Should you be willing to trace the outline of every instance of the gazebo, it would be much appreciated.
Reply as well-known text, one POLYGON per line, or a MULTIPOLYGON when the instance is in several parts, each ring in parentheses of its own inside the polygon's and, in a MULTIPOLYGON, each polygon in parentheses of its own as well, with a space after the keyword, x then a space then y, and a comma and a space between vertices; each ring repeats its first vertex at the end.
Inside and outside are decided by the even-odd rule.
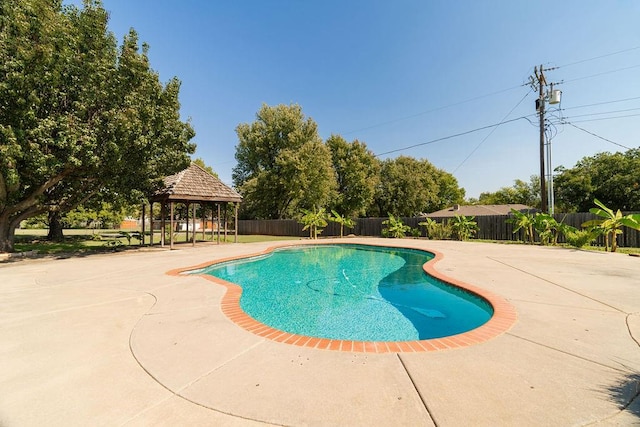
MULTIPOLYGON (((217 242, 220 243, 221 220, 221 207, 224 207, 224 232, 225 238, 227 233, 227 205, 232 202, 235 208, 234 221, 235 242, 237 242, 237 227, 238 207, 242 200, 240 194, 223 183, 217 178, 193 162, 189 167, 176 174, 164 178, 164 187, 158 191, 149 198, 150 206, 150 244, 153 245, 153 234, 154 227, 153 208, 155 203, 160 203, 160 225, 161 235, 160 242, 161 246, 165 246, 165 238, 167 223, 169 223, 169 245, 173 250, 174 242, 174 235, 176 231, 175 210, 175 203, 181 203, 186 205, 186 222, 184 223, 186 235, 186 241, 189 241, 189 231, 191 231, 191 241, 194 246, 196 242, 196 208, 198 204, 202 208, 202 234, 204 240, 207 221, 204 207, 211 205, 211 240, 214 241, 213 222, 213 215, 214 209, 217 205, 217 242), (191 228, 189 222, 189 213, 192 209, 191 221, 191 228), (168 208, 169 214, 169 221, 166 220, 168 208)), ((142 219, 142 234, 144 240, 145 230, 145 206, 143 206, 142 219)))

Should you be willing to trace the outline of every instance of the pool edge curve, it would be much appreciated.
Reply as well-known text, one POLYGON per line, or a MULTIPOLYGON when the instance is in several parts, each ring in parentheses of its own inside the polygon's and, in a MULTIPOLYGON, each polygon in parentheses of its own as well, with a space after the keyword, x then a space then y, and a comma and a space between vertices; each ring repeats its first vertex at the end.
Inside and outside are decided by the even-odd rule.
MULTIPOLYGON (((399 353, 428 352, 467 347, 486 342, 508 331, 517 322, 517 314, 514 306, 501 296, 474 285, 446 276, 435 269, 435 264, 445 256, 441 253, 431 249, 418 249, 433 254, 434 258, 428 261, 422 266, 425 273, 453 286, 474 294, 486 300, 493 309, 493 315, 487 322, 472 330, 451 336, 423 340, 403 341, 359 341, 319 338, 295 334, 276 329, 260 322, 248 315, 240 306, 240 298, 243 290, 239 285, 205 274, 195 275, 227 288, 220 302, 220 309, 225 316, 239 327, 253 334, 272 341, 316 349, 349 352, 380 353, 399 353)), ((268 254, 279 248, 301 246, 331 244, 341 244, 334 242, 306 242, 302 243, 287 243, 271 246, 260 252, 223 258, 193 266, 167 271, 166 275, 179 276, 185 272, 201 269, 215 264, 268 254)), ((371 242, 362 245, 416 249, 392 242, 381 244, 371 242)))

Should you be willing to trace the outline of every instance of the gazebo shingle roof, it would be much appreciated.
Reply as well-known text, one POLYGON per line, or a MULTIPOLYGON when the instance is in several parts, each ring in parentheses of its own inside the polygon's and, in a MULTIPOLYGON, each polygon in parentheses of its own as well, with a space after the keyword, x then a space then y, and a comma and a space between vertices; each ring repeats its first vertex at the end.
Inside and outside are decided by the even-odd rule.
POLYGON ((242 196, 233 189, 224 184, 217 178, 196 164, 192 163, 188 168, 171 176, 167 176, 164 180, 164 188, 158 191, 151 197, 151 201, 173 200, 174 201, 196 201, 219 202, 242 202, 242 196))

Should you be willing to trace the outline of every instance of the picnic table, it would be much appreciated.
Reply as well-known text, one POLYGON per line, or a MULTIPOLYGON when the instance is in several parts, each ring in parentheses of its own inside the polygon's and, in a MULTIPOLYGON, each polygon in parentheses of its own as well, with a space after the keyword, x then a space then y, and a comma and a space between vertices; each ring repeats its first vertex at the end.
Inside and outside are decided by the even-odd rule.
POLYGON ((109 246, 118 246, 122 244, 120 239, 125 238, 127 239, 129 246, 131 243, 131 238, 136 238, 141 241, 143 235, 137 231, 133 231, 131 232, 123 232, 101 233, 99 235, 101 240, 107 240, 106 244, 109 246))

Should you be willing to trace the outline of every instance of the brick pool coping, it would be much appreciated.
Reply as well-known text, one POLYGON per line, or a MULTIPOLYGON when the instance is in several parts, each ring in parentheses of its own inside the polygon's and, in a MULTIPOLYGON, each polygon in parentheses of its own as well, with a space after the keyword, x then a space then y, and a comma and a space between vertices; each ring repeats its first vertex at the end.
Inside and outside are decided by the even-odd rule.
MULTIPOLYGON (((276 329, 260 322, 248 315, 240 306, 240 298, 243 290, 239 285, 205 274, 199 274, 200 277, 225 287, 226 291, 221 300, 220 305, 221 310, 226 317, 240 327, 258 336, 277 342, 324 350, 348 352, 381 353, 396 353, 429 352, 466 347, 485 342, 502 334, 510 329, 518 319, 514 306, 503 298, 482 288, 445 276, 434 268, 435 264, 444 257, 440 252, 429 249, 427 250, 392 244, 383 244, 367 243, 363 246, 394 247, 422 250, 434 254, 434 258, 424 264, 423 269, 426 273, 446 283, 462 289, 487 300, 494 310, 493 316, 484 324, 472 330, 463 333, 440 338, 409 341, 358 341, 320 338, 294 334, 276 329)), ((328 244, 342 244, 333 242, 310 242, 301 244, 288 244, 274 245, 260 252, 224 258, 190 267, 171 270, 165 274, 178 276, 186 272, 208 267, 219 263, 268 254, 278 248, 328 244)))

